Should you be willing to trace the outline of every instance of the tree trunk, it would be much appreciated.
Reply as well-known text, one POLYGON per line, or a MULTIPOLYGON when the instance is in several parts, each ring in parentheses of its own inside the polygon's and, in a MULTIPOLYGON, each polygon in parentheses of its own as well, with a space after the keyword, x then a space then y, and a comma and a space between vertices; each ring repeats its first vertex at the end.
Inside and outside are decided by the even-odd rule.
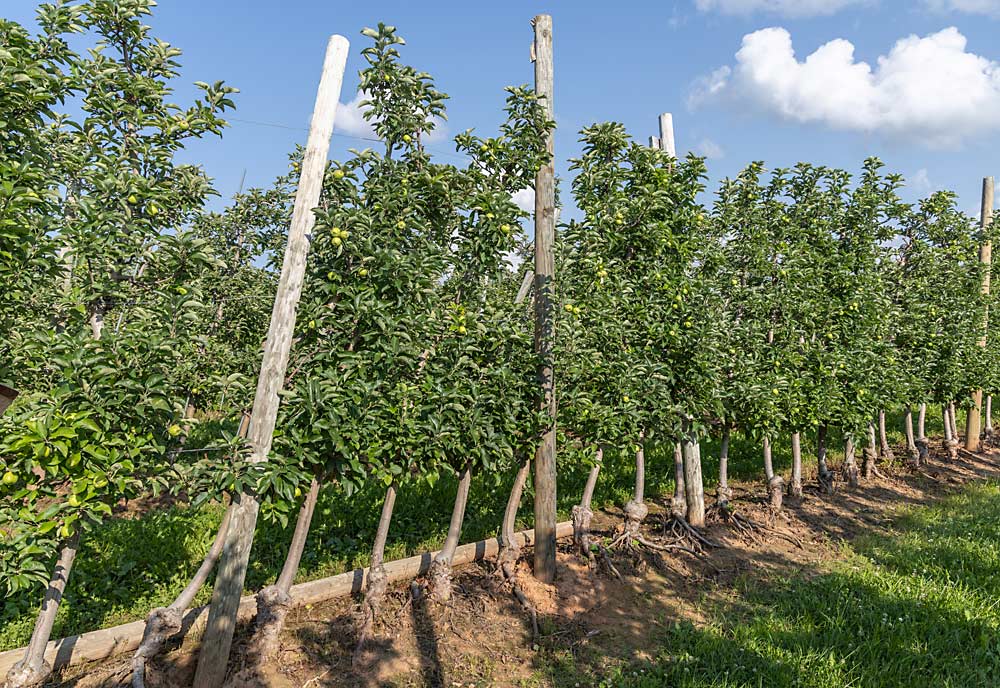
POLYGON ((778 512, 782 506, 783 480, 780 475, 776 475, 773 468, 771 444, 769 436, 765 435, 763 439, 763 450, 764 468, 770 499, 771 507, 778 512))
POLYGON ((842 469, 843 476, 846 482, 852 487, 858 487, 859 483, 859 473, 856 461, 856 452, 853 437, 849 436, 845 439, 845 457, 842 469))
POLYGON ((78 530, 68 540, 61 551, 51 578, 24 657, 11 668, 6 677, 4 688, 24 688, 41 684, 52 674, 52 667, 45 659, 45 651, 50 638, 55 619, 79 546, 80 535, 78 530))
POLYGON ((943 446, 947 453, 948 459, 952 461, 957 460, 958 456, 959 439, 955 430, 955 425, 952 416, 953 410, 953 406, 945 403, 942 407, 942 413, 944 429, 944 435, 943 446))
POLYGON ((880 410, 878 414, 878 435, 879 441, 878 445, 879 453, 884 462, 888 463, 894 461, 894 456, 887 438, 886 421, 886 414, 884 410, 880 410))
POLYGON ((442 549, 433 562, 428 572, 428 577, 431 596, 437 601, 446 602, 450 599, 452 591, 451 570, 451 562, 459 542, 471 483, 471 467, 467 465, 461 473, 452 515, 447 536, 442 549))
POLYGON ((957 425, 957 416, 954 401, 950 402, 948 407, 949 411, 949 416, 953 438, 957 441, 960 441, 959 431, 957 425))
POLYGON ((598 446, 594 463, 591 469, 582 495, 580 504, 573 507, 572 514, 574 533, 574 543, 581 555, 590 559, 592 555, 590 537, 590 525, 593 515, 591 508, 592 499, 603 460, 603 448, 598 446))
POLYGON ((690 433, 685 436, 683 448, 683 453, 686 505, 686 520, 692 527, 704 527, 705 521, 705 502, 700 450, 700 444, 694 434, 690 433))
POLYGON ((923 402, 919 404, 918 413, 917 430, 918 436, 915 441, 917 452, 916 457, 911 456, 911 465, 918 466, 922 465, 926 463, 929 455, 929 442, 926 436, 926 411, 927 405, 923 402))
MULTIPOLYGON (((642 523, 648 513, 648 509, 644 502, 644 477, 645 473, 644 450, 644 433, 641 433, 637 450, 635 455, 636 471, 633 499, 628 502, 624 508, 625 519, 624 532, 630 537, 638 535, 642 523)), ((675 444, 675 466, 678 459, 679 444, 675 444)), ((681 501, 681 516, 683 517, 687 502, 681 501)), ((681 479, 683 481, 683 463, 681 459, 680 471, 681 479)), ((677 494, 675 490, 675 500, 677 494)))
POLYGON ((905 408, 904 419, 904 429, 910 465, 918 465, 920 461, 920 454, 915 442, 913 430, 913 423, 912 408, 908 403, 905 408))
POLYGON ((181 630, 183 613, 192 603, 199 590, 206 582, 221 554, 234 507, 230 506, 225 513, 214 540, 200 567, 186 587, 169 606, 154 609, 148 614, 142 641, 132 658, 132 688, 144 688, 145 670, 146 662, 159 654, 169 638, 181 630))
POLYGON ((684 472, 683 451, 681 443, 675 443, 674 448, 675 484, 674 492, 671 503, 671 513, 674 517, 682 520, 686 518, 687 503, 685 485, 684 472))
POLYGON ((992 424, 992 396, 987 394, 985 402, 985 418, 984 437, 988 444, 992 442, 994 431, 992 424))
POLYGON ((291 604, 290 590, 297 572, 308 535, 320 487, 318 480, 314 478, 299 513, 293 535, 282 570, 275 584, 261 589, 256 596, 257 612, 254 624, 255 630, 248 653, 252 660, 248 668, 252 670, 266 663, 278 649, 280 633, 291 604))
POLYGON ((829 469, 827 462, 827 449, 826 444, 827 424, 820 424, 817 430, 817 448, 818 470, 818 483, 821 491, 826 494, 831 494, 833 491, 833 476, 829 469))
POLYGON ((396 497, 396 486, 394 481, 387 488, 373 546, 368 578, 362 610, 363 618, 353 659, 355 665, 360 661, 365 643, 370 635, 388 587, 388 579, 384 565, 384 552, 396 497))
POLYGON ((796 432, 791 435, 792 455, 792 464, 791 479, 788 491, 790 496, 798 498, 803 497, 802 472, 801 437, 800 432, 796 432))
POLYGON ((863 451, 863 458, 862 471, 863 475, 866 480, 871 480, 877 472, 876 463, 878 455, 878 443, 876 439, 876 432, 874 424, 869 423, 868 430, 868 443, 866 447, 863 451))
POLYGON ((730 444, 730 429, 727 424, 723 429, 721 441, 719 465, 719 484, 717 490, 717 503, 720 508, 726 508, 730 499, 732 498, 732 491, 728 485, 728 459, 730 444))

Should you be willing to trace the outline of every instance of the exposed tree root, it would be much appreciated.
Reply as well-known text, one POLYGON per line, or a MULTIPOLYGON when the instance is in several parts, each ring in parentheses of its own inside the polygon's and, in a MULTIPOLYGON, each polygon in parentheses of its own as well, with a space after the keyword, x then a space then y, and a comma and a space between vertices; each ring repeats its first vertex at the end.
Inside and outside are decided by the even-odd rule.
POLYGON ((772 535, 784 539, 800 549, 804 549, 803 543, 797 538, 779 530, 743 515, 729 506, 727 507, 715 509, 722 521, 731 527, 741 536, 750 542, 757 542, 764 538, 765 534, 772 535))

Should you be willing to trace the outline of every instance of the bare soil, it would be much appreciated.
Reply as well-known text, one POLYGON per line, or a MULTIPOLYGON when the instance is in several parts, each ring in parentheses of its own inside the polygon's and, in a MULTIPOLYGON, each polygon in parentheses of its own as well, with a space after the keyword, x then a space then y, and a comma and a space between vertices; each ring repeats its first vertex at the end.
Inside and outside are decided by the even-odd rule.
MULTIPOLYGON (((917 472, 897 465, 879 467, 884 474, 854 490, 839 482, 833 495, 821 495, 811 474, 802 500, 786 497, 782 513, 770 512, 764 483, 734 486, 733 509, 758 528, 750 532, 736 528, 715 512, 703 534, 722 546, 698 555, 683 551, 612 556, 623 581, 579 558, 568 540, 559 543, 556 586, 541 585, 530 576, 531 549, 525 551, 519 566, 521 585, 538 612, 541 636, 534 643, 530 620, 490 561, 471 564, 455 570, 454 595, 446 606, 423 599, 414 602, 409 584, 391 585, 362 665, 352 669, 351 659, 356 640, 359 599, 346 598, 291 610, 278 654, 258 684, 283 688, 325 688, 355 686, 531 686, 572 685, 570 677, 557 675, 560 655, 569 654, 599 674, 603 664, 646 659, 657 649, 647 646, 650 627, 684 621, 698 624, 704 621, 700 611, 715 599, 725 598, 737 577, 765 585, 772 577, 823 572, 824 565, 841 556, 841 544, 859 536, 888 532, 898 507, 928 504, 972 481, 1000 479, 999 450, 976 456, 965 453, 949 464, 941 453, 933 456, 930 464, 917 472)), ((194 640, 150 663, 146 685, 150 688, 190 686, 196 660, 194 640)), ((91 688, 127 685, 130 656, 65 670, 59 685, 91 688)), ((657 542, 669 514, 669 496, 648 501, 650 513, 643 526, 644 537, 657 542)), ((623 519, 620 510, 596 512, 593 531, 609 540, 623 519)), ((246 633, 239 635, 233 653, 238 665, 246 633)))

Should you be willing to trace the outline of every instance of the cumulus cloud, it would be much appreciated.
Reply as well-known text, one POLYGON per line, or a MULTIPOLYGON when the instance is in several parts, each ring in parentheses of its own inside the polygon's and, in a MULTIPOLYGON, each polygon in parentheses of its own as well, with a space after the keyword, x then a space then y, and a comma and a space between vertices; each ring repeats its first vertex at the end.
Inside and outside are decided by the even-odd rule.
POLYGON ((796 122, 820 124, 835 129, 881 134, 938 148, 958 146, 972 136, 1000 128, 1000 63, 967 51, 967 40, 954 26, 924 37, 914 35, 898 40, 889 53, 879 58, 874 66, 855 58, 853 44, 843 38, 830 41, 800 61, 795 54, 789 31, 776 26, 745 35, 733 69, 714 90, 715 96, 725 94, 742 105, 752 104, 783 119, 796 122))
MULTIPOLYGON (((863 4, 869 0, 695 0, 696 8, 703 12, 717 12, 729 15, 748 15, 756 13, 768 13, 797 18, 816 16, 830 16, 849 6, 863 4)), ((989 0, 950 0, 954 2, 989 2, 989 0)))
MULTIPOLYGON (((364 115, 369 107, 363 104, 369 95, 359 90, 351 101, 339 105, 336 116, 335 131, 350 136, 361 138, 377 138, 371 123, 365 119, 364 115)), ((434 143, 446 140, 448 135, 444 120, 435 116, 432 120, 435 125, 434 130, 421 139, 426 143, 434 143)))
POLYGON ((720 159, 724 157, 725 153, 722 147, 716 142, 711 139, 708 138, 704 139, 696 146, 695 151, 698 155, 702 156, 708 159, 720 159))
POLYGON ((955 12, 995 16, 1000 16, 1000 0, 923 0, 925 6, 932 11, 943 12, 955 12))

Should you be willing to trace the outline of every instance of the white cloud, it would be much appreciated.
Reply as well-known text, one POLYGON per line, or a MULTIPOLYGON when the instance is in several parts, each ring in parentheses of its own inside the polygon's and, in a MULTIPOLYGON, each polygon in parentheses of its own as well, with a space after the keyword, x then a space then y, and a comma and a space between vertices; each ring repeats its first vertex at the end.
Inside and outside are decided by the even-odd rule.
POLYGON ((535 202, 535 192, 533 188, 525 188, 512 195, 512 200, 516 206, 523 211, 529 213, 533 213, 535 202))
POLYGON ((718 143, 711 139, 705 137, 695 148, 695 153, 708 159, 720 159, 724 157, 725 153, 723 149, 718 143))
MULTIPOLYGON (((826 16, 834 14, 849 6, 865 3, 869 0, 695 0, 696 7, 703 12, 717 12, 729 15, 748 15, 756 13, 770 13, 788 17, 795 17, 826 16)), ((959 2, 974 2, 977 0, 952 0, 959 2)), ((983 3, 989 0, 978 0, 983 3)))
MULTIPOLYGON (((371 123, 365 119, 364 114, 369 108, 361 104, 368 98, 366 93, 359 90, 351 101, 339 105, 336 116, 335 131, 353 137, 374 139, 376 136, 371 123)), ((435 128, 427 135, 422 138, 423 142, 431 144, 443 141, 448 138, 448 132, 444 120, 438 117, 432 118, 435 128)))
POLYGON ((908 186, 920 194, 929 194, 936 186, 931 182, 927 168, 920 168, 908 181, 908 186))
POLYGON ((924 37, 914 35, 898 40, 888 55, 879 57, 875 67, 854 58, 854 44, 844 39, 830 40, 800 62, 794 53, 791 34, 782 27, 764 29, 744 36, 731 76, 714 93, 726 93, 741 104, 751 103, 786 120, 824 125, 836 129, 873 133, 921 143, 931 147, 956 147, 972 136, 1000 129, 1000 64, 966 50, 967 40, 954 26, 924 37))
POLYGON ((1000 0, 923 0, 926 7, 932 11, 941 12, 955 12, 996 16, 1000 16, 1000 0))
POLYGON ((702 76, 695 80, 687 99, 687 104, 689 108, 694 108, 704 102, 713 98, 723 91, 727 85, 732 69, 728 66, 722 66, 709 74, 702 76))

